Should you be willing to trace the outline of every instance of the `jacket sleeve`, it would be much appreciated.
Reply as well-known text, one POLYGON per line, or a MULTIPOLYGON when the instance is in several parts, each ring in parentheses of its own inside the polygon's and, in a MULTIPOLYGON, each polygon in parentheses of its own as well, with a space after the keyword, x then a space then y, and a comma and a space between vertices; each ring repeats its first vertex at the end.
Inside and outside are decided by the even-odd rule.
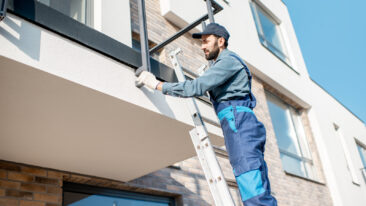
POLYGON ((214 65, 209 68, 203 75, 193 80, 187 80, 183 82, 175 83, 164 83, 162 87, 162 92, 168 95, 180 97, 187 97, 202 96, 206 91, 210 91, 216 87, 224 83, 231 77, 237 73, 243 67, 240 62, 233 57, 228 56, 221 59, 214 63, 214 65))

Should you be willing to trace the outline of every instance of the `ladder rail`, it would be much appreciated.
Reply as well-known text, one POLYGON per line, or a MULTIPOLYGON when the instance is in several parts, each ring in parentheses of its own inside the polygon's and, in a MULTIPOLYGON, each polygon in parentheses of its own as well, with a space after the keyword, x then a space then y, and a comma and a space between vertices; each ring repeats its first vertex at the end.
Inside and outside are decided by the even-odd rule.
MULTIPOLYGON (((229 190, 227 183, 225 179, 211 143, 208 134, 208 132, 203 121, 198 107, 194 98, 189 98, 185 99, 187 105, 195 126, 196 127, 189 132, 204 173, 216 206, 235 206, 234 202, 229 190)), ((170 58, 173 64, 174 69, 176 74, 179 81, 185 81, 185 77, 182 68, 179 63, 177 56, 181 51, 179 48, 170 53, 170 58)))
POLYGON ((8 0, 2 0, 0 3, 0 21, 2 21, 6 16, 8 4, 8 0))

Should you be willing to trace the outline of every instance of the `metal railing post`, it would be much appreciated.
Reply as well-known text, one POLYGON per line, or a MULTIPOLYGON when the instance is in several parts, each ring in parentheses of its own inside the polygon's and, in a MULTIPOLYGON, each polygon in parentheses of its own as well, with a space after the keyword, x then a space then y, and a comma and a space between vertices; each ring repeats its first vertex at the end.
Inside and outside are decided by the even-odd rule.
POLYGON ((145 0, 138 0, 138 5, 139 21, 140 41, 141 49, 141 53, 142 65, 136 72, 137 77, 143 70, 151 71, 150 61, 150 57, 148 43, 148 35, 146 23, 146 15, 145 4, 145 0))
POLYGON ((8 4, 8 0, 1 0, 0 7, 0 21, 1 21, 5 18, 8 4))
POLYGON ((214 17, 212 9, 212 5, 211 0, 206 0, 207 9, 210 23, 215 23, 214 17))

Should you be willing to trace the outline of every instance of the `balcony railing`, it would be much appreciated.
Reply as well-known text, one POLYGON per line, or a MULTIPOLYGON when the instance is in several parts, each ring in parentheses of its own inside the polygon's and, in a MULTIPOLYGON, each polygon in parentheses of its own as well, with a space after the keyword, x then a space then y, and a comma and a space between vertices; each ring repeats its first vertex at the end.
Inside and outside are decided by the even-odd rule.
MULTIPOLYGON (((2 0, 0 6, 5 6, 7 3, 7 11, 12 14, 19 16, 42 27, 57 33, 69 39, 132 67, 136 69, 140 68, 148 70, 155 74, 158 79, 169 82, 176 82, 177 80, 173 69, 155 59, 150 58, 150 54, 154 53, 183 35, 187 32, 208 19, 213 22, 213 15, 219 12, 223 9, 220 5, 213 0, 206 1, 208 13, 180 30, 175 34, 148 50, 147 43, 147 34, 146 27, 140 27, 141 52, 135 50, 123 43, 113 36, 98 29, 98 20, 95 16, 93 17, 88 14, 94 8, 98 6, 93 0, 85 0, 73 1, 73 4, 79 3, 75 7, 80 10, 76 10, 70 6, 66 8, 64 4, 61 5, 58 1, 30 0, 25 1, 19 0, 2 0), (82 13, 85 17, 81 17, 82 13), (145 37, 141 36, 145 33, 145 37)), ((140 22, 147 23, 145 18, 143 18, 145 9, 144 6, 144 0, 137 0, 140 2, 139 15, 140 22)), ((186 69, 185 72, 194 78, 198 76, 192 71, 186 69)), ((201 100, 209 103, 208 97, 202 97, 201 100)), ((6 15, 3 11, 1 14, 6 15)))

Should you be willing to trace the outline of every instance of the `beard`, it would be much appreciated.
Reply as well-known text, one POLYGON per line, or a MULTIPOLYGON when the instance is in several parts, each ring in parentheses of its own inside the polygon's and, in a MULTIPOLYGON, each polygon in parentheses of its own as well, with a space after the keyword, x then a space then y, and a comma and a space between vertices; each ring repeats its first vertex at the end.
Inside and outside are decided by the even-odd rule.
POLYGON ((205 56, 206 60, 213 60, 217 58, 219 54, 220 51, 217 40, 215 44, 215 45, 212 51, 211 51, 206 55, 205 56))

